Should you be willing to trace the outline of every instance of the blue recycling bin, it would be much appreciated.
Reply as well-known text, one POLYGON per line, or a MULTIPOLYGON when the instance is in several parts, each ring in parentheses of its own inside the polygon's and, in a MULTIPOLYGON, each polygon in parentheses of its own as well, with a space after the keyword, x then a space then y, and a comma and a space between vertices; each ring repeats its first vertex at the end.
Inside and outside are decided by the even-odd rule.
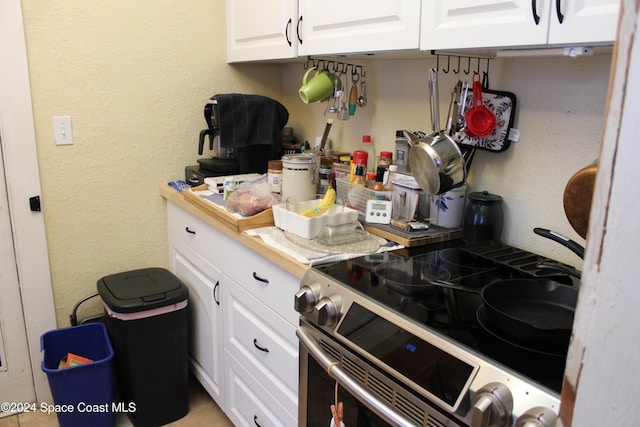
POLYGON ((113 361, 114 354, 104 323, 90 323, 51 331, 41 335, 41 349, 43 353, 42 370, 46 373, 53 399, 53 403, 60 427, 92 426, 101 427, 115 427, 113 370, 113 361), (69 353, 91 359, 91 362, 59 369, 60 362, 69 353))

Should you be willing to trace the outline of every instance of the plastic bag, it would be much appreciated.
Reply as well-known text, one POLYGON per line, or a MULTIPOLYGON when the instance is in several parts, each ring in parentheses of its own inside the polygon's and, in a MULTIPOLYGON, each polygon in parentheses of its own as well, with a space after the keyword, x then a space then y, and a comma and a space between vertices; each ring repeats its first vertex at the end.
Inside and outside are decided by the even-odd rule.
POLYGON ((238 186, 236 190, 229 194, 224 207, 230 212, 235 213, 237 212, 244 216, 252 216, 269 208, 276 204, 280 203, 280 196, 271 192, 271 185, 267 179, 266 174, 254 180, 244 182, 238 186))

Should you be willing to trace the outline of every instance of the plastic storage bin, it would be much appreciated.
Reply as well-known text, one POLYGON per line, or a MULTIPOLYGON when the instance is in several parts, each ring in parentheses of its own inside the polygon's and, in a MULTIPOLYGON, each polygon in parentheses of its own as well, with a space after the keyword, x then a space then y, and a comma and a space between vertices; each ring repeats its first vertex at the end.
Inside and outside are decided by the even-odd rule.
POLYGON ((122 407, 136 409, 127 413, 134 426, 157 426, 172 422, 185 416, 189 412, 188 391, 188 320, 187 311, 188 289, 177 277, 167 270, 160 268, 149 268, 105 276, 97 282, 97 288, 107 311, 106 323, 109 336, 114 349, 114 366, 116 374, 116 389, 122 407))
POLYGON ((55 405, 61 410, 56 410, 58 421, 61 427, 90 426, 107 426, 111 427, 115 425, 115 415, 113 411, 114 392, 113 379, 113 362, 114 352, 110 343, 105 326, 99 322, 50 331, 41 336, 41 349, 43 353, 42 370, 46 373, 55 405), (89 363, 58 369, 60 362, 69 352, 93 360, 89 363))

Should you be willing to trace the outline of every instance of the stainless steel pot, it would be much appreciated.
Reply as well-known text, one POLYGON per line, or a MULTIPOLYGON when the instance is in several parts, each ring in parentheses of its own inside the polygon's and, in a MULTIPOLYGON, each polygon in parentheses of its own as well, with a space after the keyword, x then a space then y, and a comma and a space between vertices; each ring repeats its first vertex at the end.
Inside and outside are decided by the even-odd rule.
POLYGON ((440 194, 465 184, 467 171, 462 153, 456 142, 440 128, 438 87, 437 86, 437 72, 434 68, 429 73, 429 90, 433 133, 418 140, 409 151, 408 158, 411 172, 422 190, 430 194, 440 194))

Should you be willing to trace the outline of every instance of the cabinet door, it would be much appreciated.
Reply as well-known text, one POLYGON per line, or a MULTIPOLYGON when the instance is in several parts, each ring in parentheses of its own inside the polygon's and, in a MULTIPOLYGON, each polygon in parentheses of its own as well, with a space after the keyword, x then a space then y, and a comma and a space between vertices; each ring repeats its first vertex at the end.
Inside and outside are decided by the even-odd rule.
POLYGON ((554 3, 551 12, 549 39, 549 44, 586 43, 611 43, 615 40, 617 33, 618 16, 620 9, 620 0, 562 0, 554 3))
POLYGON ((422 0, 420 49, 424 50, 512 46, 546 44, 549 22, 550 0, 538 0, 533 2, 513 0, 422 0))
POLYGON ((305 55, 331 54, 411 49, 416 49, 419 45, 420 21, 420 2, 415 0, 389 0, 373 2, 366 0, 299 0, 300 28, 300 37, 302 41, 298 48, 298 54, 305 55))
POLYGON ((297 0, 226 0, 226 8, 227 62, 292 58, 297 57, 297 25, 298 21, 297 6, 297 0))
POLYGON ((170 244, 170 260, 172 272, 189 287, 188 311, 189 315, 189 352, 192 371, 199 381, 220 407, 224 408, 223 395, 223 345, 221 296, 220 287, 222 279, 222 275, 220 271, 211 265, 181 242, 173 240, 170 244))

